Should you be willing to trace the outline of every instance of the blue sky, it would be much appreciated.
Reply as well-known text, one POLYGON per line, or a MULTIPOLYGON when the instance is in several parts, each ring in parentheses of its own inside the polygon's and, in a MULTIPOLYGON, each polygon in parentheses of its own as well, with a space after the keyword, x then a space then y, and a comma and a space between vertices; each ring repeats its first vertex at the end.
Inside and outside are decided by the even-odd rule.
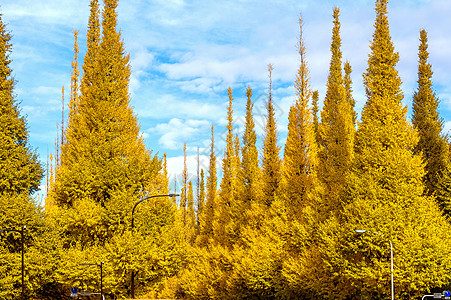
MULTIPOLYGON (((183 143, 187 142, 188 166, 191 174, 196 173, 197 147, 200 147, 201 168, 208 169, 208 160, 211 123, 216 126, 216 155, 221 158, 224 145, 224 136, 228 86, 234 89, 235 126, 239 129, 244 121, 245 89, 248 85, 253 89, 255 105, 254 112, 260 142, 264 123, 264 102, 267 96, 268 80, 267 63, 273 63, 273 86, 280 141, 284 143, 287 130, 287 115, 294 98, 293 84, 299 63, 296 45, 299 32, 298 18, 301 12, 304 20, 304 34, 312 89, 319 90, 321 102, 324 97, 330 54, 329 48, 332 28, 332 11, 334 6, 340 7, 343 59, 349 61, 353 69, 352 76, 356 109, 359 114, 366 100, 361 75, 365 71, 374 21, 374 1, 364 0, 319 1, 305 0, 274 0, 264 1, 242 0, 221 1, 201 0, 121 0, 118 9, 118 22, 127 51, 131 57, 132 74, 130 85, 131 101, 147 145, 155 153, 168 153, 168 167, 172 178, 181 173, 183 166, 183 143)), ((23 114, 27 117, 31 146, 35 148, 45 164, 48 153, 54 153, 57 126, 61 121, 61 86, 69 90, 73 44, 73 30, 79 30, 80 57, 84 56, 86 31, 89 12, 89 0, 16 0, 1 2, 0 11, 13 37, 12 69, 17 82, 15 92, 23 114)), ((435 90, 441 101, 440 114, 444 119, 446 132, 451 129, 451 20, 451 0, 391 0, 389 4, 389 18, 392 37, 396 49, 401 54, 398 69, 403 80, 404 100, 410 111, 412 95, 416 87, 419 29, 424 28, 428 31, 430 60, 434 72, 433 79, 435 90)))

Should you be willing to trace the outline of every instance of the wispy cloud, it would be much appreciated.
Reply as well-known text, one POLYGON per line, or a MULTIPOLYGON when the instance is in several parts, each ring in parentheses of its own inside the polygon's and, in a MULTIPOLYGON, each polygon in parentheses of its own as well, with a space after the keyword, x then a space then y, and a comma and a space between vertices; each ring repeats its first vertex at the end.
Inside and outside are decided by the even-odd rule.
POLYGON ((194 98, 190 95, 186 96, 169 94, 158 95, 153 95, 151 90, 148 95, 142 95, 137 99, 135 99, 135 104, 136 110, 141 118, 150 118, 160 120, 170 118, 174 116, 191 118, 195 119, 199 118, 214 119, 223 112, 222 104, 209 103, 209 100, 204 101, 194 98))
MULTIPOLYGON (((183 155, 169 158, 167 162, 167 167, 170 178, 177 180, 177 184, 180 189, 182 183, 182 178, 180 170, 183 170, 184 163, 184 159, 183 155)), ((197 171, 198 159, 197 155, 187 155, 187 160, 186 158, 188 173, 188 181, 193 180, 194 186, 197 181, 197 171)), ((199 155, 199 169, 203 169, 205 174, 208 172, 209 164, 209 157, 206 155, 199 155)), ((206 177, 203 179, 206 180, 206 177)))
POLYGON ((194 141, 202 144, 203 140, 199 140, 198 136, 202 133, 208 132, 210 126, 210 122, 205 120, 184 120, 173 118, 167 123, 158 123, 154 128, 149 128, 146 132, 150 134, 156 134, 161 136, 158 141, 159 145, 164 148, 171 150, 177 150, 183 149, 183 142, 194 141))

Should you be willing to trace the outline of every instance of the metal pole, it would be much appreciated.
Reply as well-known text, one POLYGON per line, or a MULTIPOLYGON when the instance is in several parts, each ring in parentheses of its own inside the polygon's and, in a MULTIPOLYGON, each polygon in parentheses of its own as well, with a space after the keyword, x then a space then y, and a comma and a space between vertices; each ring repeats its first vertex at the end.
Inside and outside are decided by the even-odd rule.
MULTIPOLYGON (((393 273, 394 275, 393 266, 393 246, 391 240, 388 240, 390 245, 391 257, 391 299, 394 300, 394 284, 393 273)), ((373 231, 358 229, 353 230, 357 233, 362 234, 368 232, 372 232, 380 235, 385 238, 385 236, 381 233, 374 231, 373 231)))
POLYGON ((135 297, 134 289, 135 291, 134 282, 134 270, 132 270, 131 279, 131 296, 133 300, 135 297))
POLYGON ((22 300, 26 299, 24 297, 24 230, 25 226, 24 225, 21 229, 21 249, 22 263, 21 267, 22 287, 22 300))
MULTIPOLYGON (((133 232, 134 226, 134 213, 137 206, 137 205, 146 200, 151 198, 158 197, 169 197, 180 196, 177 194, 169 194, 167 195, 159 195, 147 196, 144 198, 135 203, 135 204, 132 210, 132 215, 131 226, 133 232)), ((134 277, 135 277, 134 270, 132 270, 131 275, 131 296, 134 300, 135 296, 135 292, 134 277)))
POLYGON ((104 262, 102 261, 100 265, 101 285, 101 295, 100 299, 102 300, 103 298, 103 266, 104 262))
POLYGON ((78 265, 89 266, 99 266, 100 268, 100 293, 91 293, 94 294, 100 294, 102 300, 102 297, 104 300, 103 291, 103 266, 104 262, 102 261, 100 264, 96 263, 81 263, 78 265))
POLYGON ((389 239, 391 254, 391 288, 392 300, 394 300, 394 289, 393 272, 394 274, 393 267, 393 248, 392 243, 389 239))
POLYGON ((26 229, 26 225, 24 225, 20 230, 16 229, 0 229, 0 233, 3 232, 17 232, 21 233, 21 278, 22 284, 21 295, 21 299, 24 300, 24 291, 25 287, 24 282, 24 230, 26 229))

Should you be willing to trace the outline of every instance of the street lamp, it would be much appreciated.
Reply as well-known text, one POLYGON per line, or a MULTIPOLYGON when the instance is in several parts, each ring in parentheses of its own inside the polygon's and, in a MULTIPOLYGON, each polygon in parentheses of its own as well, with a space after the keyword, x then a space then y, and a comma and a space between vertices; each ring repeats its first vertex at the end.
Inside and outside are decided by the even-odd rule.
POLYGON ((102 300, 103 298, 103 266, 104 262, 103 261, 99 264, 95 263, 81 263, 78 265, 89 266, 99 266, 100 268, 100 278, 101 276, 100 283, 100 299, 102 300))
MULTIPOLYGON (((144 201, 151 198, 158 197, 170 197, 181 196, 178 194, 168 194, 166 195, 159 195, 147 196, 136 202, 132 210, 132 216, 131 225, 132 231, 134 228, 134 213, 137 206, 144 201)), ((131 297, 134 298, 135 298, 135 292, 134 294, 135 289, 134 282, 134 270, 132 270, 131 277, 131 297)))
POLYGON ((0 229, 0 233, 5 232, 17 232, 21 233, 21 274, 22 288, 22 292, 21 290, 22 295, 21 299, 24 300, 24 231, 26 228, 26 226, 23 226, 20 230, 14 229, 0 229))
MULTIPOLYGON (((391 299, 394 300, 394 289, 393 272, 393 247, 392 243, 390 239, 388 239, 390 245, 391 257, 391 299)), ((378 232, 361 229, 355 229, 355 232, 359 234, 363 234, 367 232, 369 233, 372 232, 380 235, 385 238, 386 237, 382 234, 378 232)))

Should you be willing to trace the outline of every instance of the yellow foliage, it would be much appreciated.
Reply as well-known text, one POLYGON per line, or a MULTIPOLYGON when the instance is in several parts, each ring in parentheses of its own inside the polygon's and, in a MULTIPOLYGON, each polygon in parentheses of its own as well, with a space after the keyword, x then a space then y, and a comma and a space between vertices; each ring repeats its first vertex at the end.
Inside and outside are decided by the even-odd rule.
POLYGON ((284 198, 286 206, 295 219, 302 219, 302 209, 309 204, 309 196, 313 187, 318 184, 317 179, 317 145, 309 102, 312 95, 309 82, 309 72, 307 66, 305 48, 302 33, 302 19, 299 20, 300 26, 299 51, 301 63, 297 74, 295 83, 296 93, 296 102, 290 107, 287 140, 285 144, 280 193, 284 198))
POLYGON ((352 106, 348 97, 342 73, 340 28, 339 15, 339 9, 335 8, 333 13, 334 23, 331 47, 331 51, 332 55, 330 64, 326 96, 321 114, 321 122, 318 127, 319 141, 320 146, 319 151, 319 177, 324 185, 324 189, 322 211, 324 215, 337 212, 341 209, 341 205, 340 197, 345 187, 354 152, 354 115, 352 106))
POLYGON ((267 112, 265 130, 265 134, 263 142, 262 173, 262 202, 266 204, 269 207, 274 200, 277 190, 278 190, 281 178, 281 160, 279 156, 280 147, 278 144, 276 122, 272 96, 272 73, 273 67, 270 63, 268 66, 269 76, 269 92, 267 106, 267 112))
MULTIPOLYGON (((439 187, 439 183, 445 172, 447 172, 447 166, 449 163, 449 146, 445 137, 442 136, 443 124, 443 120, 439 117, 438 110, 439 101, 432 89, 432 75, 431 64, 427 61, 429 57, 427 39, 427 33, 424 29, 420 31, 420 37, 418 75, 418 87, 413 96, 413 116, 412 121, 419 134, 419 141, 415 148, 415 153, 422 154, 426 164, 425 168, 426 172, 424 179, 427 188, 426 193, 430 195, 434 194, 439 187)), ((443 206, 440 196, 438 199, 443 206)))

